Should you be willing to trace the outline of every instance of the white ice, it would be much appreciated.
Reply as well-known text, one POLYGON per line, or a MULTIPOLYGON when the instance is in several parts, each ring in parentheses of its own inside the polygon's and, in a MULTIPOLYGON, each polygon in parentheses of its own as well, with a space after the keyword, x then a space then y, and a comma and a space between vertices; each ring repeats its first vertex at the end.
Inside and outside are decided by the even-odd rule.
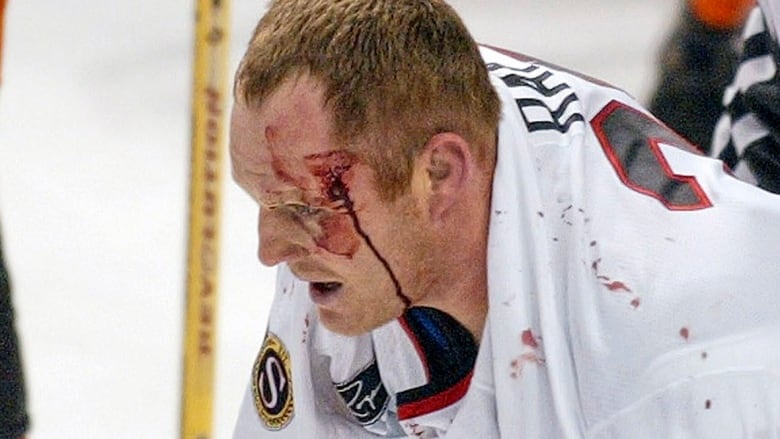
MULTIPOLYGON (((174 0, 10 0, 7 12, 3 83, 0 89, 0 201, 4 248, 10 266, 33 424, 30 438, 178 438, 181 377, 189 154, 190 93, 193 45, 194 1, 174 0)), ((459 0, 453 2, 479 40, 520 51, 603 78, 645 101, 654 82, 657 49, 675 20, 679 0, 547 0, 459 0)), ((272 291, 273 270, 260 266, 256 258, 256 208, 226 177, 224 195, 214 438, 230 437, 237 409, 263 335, 272 291)), ((266 2, 234 0, 232 7, 232 71, 266 2)))

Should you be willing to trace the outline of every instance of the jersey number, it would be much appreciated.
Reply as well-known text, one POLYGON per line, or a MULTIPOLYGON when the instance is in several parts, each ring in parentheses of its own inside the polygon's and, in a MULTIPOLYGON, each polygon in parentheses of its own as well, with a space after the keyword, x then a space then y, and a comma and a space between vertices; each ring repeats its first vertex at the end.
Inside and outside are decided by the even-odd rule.
POLYGON ((659 144, 663 143, 691 151, 695 151, 694 147, 674 132, 640 112, 617 101, 612 101, 590 122, 605 153, 621 181, 630 188, 640 193, 657 199, 669 210, 696 210, 711 207, 712 203, 694 177, 675 174, 662 154, 659 144))

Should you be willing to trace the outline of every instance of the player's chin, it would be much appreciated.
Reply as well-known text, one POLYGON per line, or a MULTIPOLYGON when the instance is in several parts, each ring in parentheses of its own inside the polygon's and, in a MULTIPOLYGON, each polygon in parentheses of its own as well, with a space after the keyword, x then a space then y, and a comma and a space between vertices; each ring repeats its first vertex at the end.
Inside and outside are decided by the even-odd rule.
POLYGON ((355 310, 349 313, 326 308, 318 308, 318 314, 320 323, 329 330, 335 333, 346 336, 359 336, 369 332, 385 324, 393 319, 391 316, 383 319, 378 318, 367 318, 372 310, 355 310))

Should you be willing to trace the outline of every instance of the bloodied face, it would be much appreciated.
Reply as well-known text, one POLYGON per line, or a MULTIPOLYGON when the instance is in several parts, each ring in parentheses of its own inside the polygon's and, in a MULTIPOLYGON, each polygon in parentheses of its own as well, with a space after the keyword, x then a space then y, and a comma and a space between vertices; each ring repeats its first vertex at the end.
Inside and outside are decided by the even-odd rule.
POLYGON ((360 145, 343 145, 335 140, 330 112, 323 106, 322 90, 317 81, 304 76, 287 80, 258 108, 238 102, 234 105, 231 126, 231 154, 233 173, 236 182, 259 204, 259 258, 267 266, 286 263, 297 277, 308 282, 311 299, 317 306, 323 325, 337 332, 353 335, 370 330, 399 316, 421 289, 419 263, 424 259, 425 225, 419 203, 408 193, 390 202, 382 200, 376 188, 374 171, 360 159, 360 145))

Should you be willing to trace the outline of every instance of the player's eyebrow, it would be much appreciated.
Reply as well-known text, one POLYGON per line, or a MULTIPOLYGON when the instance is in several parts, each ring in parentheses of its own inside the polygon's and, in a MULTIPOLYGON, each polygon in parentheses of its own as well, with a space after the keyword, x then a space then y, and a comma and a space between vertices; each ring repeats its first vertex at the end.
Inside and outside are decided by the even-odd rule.
POLYGON ((239 164, 234 161, 231 167, 231 174, 233 178, 237 183, 241 184, 242 179, 246 177, 267 178, 270 174, 262 172, 255 171, 250 169, 246 166, 239 164))

